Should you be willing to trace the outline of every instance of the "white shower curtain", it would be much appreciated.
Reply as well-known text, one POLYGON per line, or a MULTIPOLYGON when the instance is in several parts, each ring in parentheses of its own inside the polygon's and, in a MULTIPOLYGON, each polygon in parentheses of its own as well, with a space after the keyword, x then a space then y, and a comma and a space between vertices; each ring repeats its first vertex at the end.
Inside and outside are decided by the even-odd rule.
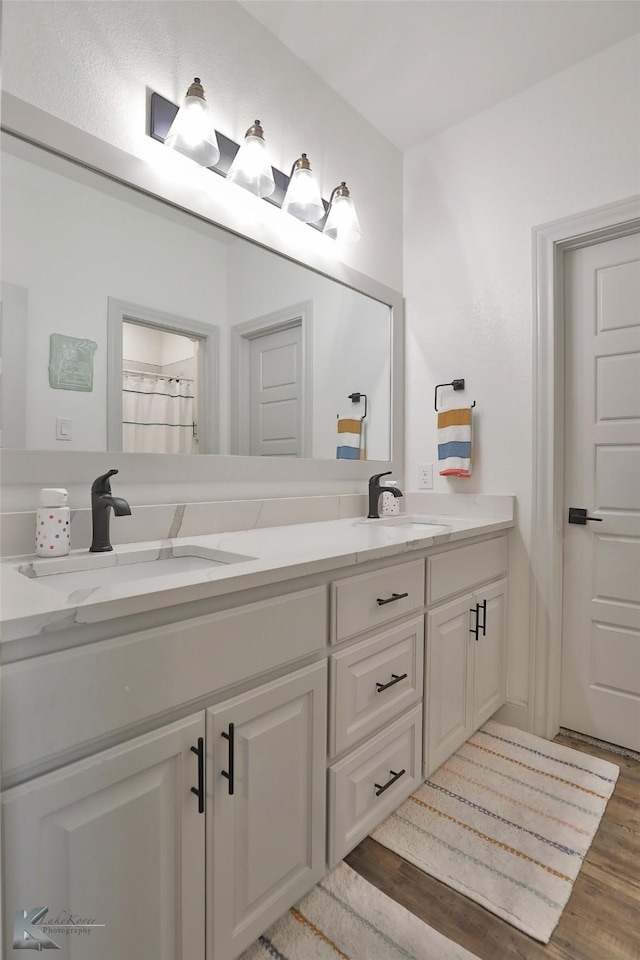
POLYGON ((197 452, 195 406, 191 381, 183 379, 170 379, 141 374, 123 373, 123 448, 125 452, 186 454, 197 452))

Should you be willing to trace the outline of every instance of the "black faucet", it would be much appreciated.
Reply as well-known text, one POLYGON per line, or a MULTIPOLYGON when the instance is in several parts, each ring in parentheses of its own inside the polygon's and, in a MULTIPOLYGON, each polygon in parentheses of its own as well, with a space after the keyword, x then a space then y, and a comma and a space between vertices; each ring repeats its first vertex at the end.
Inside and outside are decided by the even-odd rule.
POLYGON ((368 519, 379 519, 379 499, 381 494, 386 491, 398 498, 403 496, 402 491, 398 488, 394 486, 385 486, 380 484, 380 478, 392 473, 392 471, 388 471, 374 475, 369 480, 369 506, 368 519))
POLYGON ((109 536, 109 508, 113 508, 114 514, 118 516, 131 515, 131 510, 127 501, 122 498, 111 496, 110 477, 118 473, 118 469, 112 469, 98 478, 92 483, 91 492, 92 523, 93 537, 90 552, 105 552, 113 550, 109 536))

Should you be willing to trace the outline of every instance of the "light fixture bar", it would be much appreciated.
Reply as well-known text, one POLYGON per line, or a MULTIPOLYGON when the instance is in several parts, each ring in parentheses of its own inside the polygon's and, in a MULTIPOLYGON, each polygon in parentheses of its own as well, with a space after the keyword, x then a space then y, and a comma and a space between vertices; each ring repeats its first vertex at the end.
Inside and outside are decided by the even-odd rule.
MULTIPOLYGON (((163 144, 179 107, 156 92, 152 92, 150 101, 149 122, 149 135, 163 144)), ((239 149, 239 145, 216 130, 217 139, 220 152, 220 157, 216 164, 209 168, 225 178, 239 149)), ((261 198, 265 201, 281 208, 285 197, 290 177, 276 168, 272 167, 275 184, 275 190, 270 196, 261 198)), ((329 204, 323 197, 322 201, 325 211, 325 215, 321 220, 307 224, 322 233, 328 213, 329 204)))

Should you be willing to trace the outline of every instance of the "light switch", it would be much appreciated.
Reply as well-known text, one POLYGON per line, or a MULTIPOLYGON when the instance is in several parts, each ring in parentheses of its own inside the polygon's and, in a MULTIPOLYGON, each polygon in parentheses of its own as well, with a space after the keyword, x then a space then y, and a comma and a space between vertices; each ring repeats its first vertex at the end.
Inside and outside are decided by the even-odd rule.
POLYGON ((56 418, 56 440, 70 441, 72 438, 72 422, 70 419, 62 418, 56 418))

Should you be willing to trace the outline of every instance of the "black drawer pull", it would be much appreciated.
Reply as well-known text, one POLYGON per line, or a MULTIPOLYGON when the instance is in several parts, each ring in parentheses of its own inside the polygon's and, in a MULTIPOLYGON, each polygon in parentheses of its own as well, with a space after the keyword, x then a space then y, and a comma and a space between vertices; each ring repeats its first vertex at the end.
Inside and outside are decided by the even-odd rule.
POLYGON ((397 773, 391 770, 389 771, 392 775, 391 779, 384 785, 380 785, 376 783, 374 785, 376 789, 375 792, 376 796, 379 796, 390 787, 406 773, 406 769, 402 769, 401 771, 397 773))
POLYGON ((377 598, 377 604, 380 606, 390 603, 409 596, 408 591, 403 593, 393 593, 391 597, 385 599, 377 598))
POLYGON ((476 607, 470 609, 470 613, 476 615, 475 627, 470 627, 469 632, 475 635, 475 639, 477 642, 479 638, 478 635, 480 627, 479 620, 479 611, 480 605, 476 603, 476 607))
POLYGON ((197 742, 197 747, 191 746, 190 750, 198 756, 198 788, 191 787, 191 792, 195 794, 198 798, 198 810, 200 814, 204 813, 205 794, 204 785, 204 738, 200 737, 197 742))
POLYGON ((228 766, 228 771, 221 771, 222 776, 228 779, 229 783, 228 792, 229 795, 234 795, 234 723, 230 722, 228 726, 228 733, 224 732, 220 733, 222 737, 229 741, 228 766))
POLYGON ((405 673, 401 675, 392 674, 392 680, 391 680, 385 684, 382 684, 378 682, 376 684, 376 692, 381 692, 385 690, 399 682, 404 679, 409 675, 405 673))

